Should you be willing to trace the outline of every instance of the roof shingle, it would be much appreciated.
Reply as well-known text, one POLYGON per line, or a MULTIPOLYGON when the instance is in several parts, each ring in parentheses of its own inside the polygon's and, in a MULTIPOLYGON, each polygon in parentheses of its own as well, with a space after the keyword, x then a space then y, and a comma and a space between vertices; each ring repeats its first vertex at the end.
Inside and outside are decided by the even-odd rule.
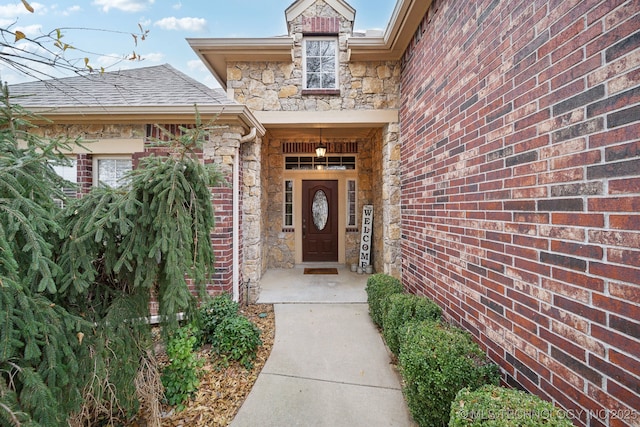
POLYGON ((168 64, 162 65, 80 76, 15 84, 9 86, 9 92, 12 97, 18 97, 17 103, 26 107, 81 107, 164 106, 223 105, 238 104, 234 101, 229 100, 223 89, 212 89, 177 70, 168 64))

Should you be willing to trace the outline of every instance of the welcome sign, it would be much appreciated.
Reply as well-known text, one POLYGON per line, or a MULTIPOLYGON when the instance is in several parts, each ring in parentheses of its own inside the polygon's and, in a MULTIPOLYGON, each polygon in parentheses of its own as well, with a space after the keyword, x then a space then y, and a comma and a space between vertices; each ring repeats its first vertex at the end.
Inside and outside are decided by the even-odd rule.
POLYGON ((371 244, 373 217, 373 205, 366 205, 363 207, 362 224, 362 229, 360 247, 360 251, 359 264, 363 269, 369 265, 371 265, 371 244))

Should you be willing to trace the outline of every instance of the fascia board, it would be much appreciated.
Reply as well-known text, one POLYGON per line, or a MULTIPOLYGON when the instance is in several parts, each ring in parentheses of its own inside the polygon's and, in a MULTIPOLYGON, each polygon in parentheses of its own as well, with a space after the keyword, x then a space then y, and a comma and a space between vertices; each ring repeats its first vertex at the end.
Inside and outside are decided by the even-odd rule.
POLYGON ((383 37, 353 37, 348 40, 348 47, 350 51, 350 59, 354 61, 362 61, 378 59, 383 60, 399 60, 407 48, 418 26, 431 6, 432 0, 399 0, 396 4, 389 23, 383 37))
MULTIPOLYGON (((118 106, 80 107, 62 107, 58 108, 42 107, 31 107, 30 111, 35 114, 57 123, 75 124, 94 123, 133 124, 191 122, 195 121, 195 106, 146 106, 126 107, 118 106)), ((259 135, 263 136, 266 132, 265 128, 245 105, 234 104, 219 106, 197 106, 198 113, 203 121, 215 119, 222 124, 235 124, 243 126, 247 130, 255 127, 259 135)))

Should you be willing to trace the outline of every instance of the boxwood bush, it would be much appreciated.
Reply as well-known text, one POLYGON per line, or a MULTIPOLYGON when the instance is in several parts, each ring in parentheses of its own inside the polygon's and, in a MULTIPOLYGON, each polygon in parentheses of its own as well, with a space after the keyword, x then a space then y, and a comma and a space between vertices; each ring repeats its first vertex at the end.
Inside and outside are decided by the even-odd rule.
POLYGON ((536 427, 540 426, 553 427, 569 427, 573 425, 567 414, 562 410, 534 395, 517 390, 504 388, 493 385, 487 385, 473 391, 467 388, 460 390, 451 406, 449 427, 536 427))
POLYGON ((497 366, 488 362, 484 353, 467 332, 441 322, 425 321, 406 323, 401 333, 401 343, 399 361, 400 371, 404 380, 403 391, 413 418, 422 427, 437 427, 446 426, 449 420, 451 404, 460 390, 466 387, 476 389, 486 384, 498 384, 499 378, 497 366))
POLYGON ((395 355, 399 355, 400 345, 399 334, 404 324, 410 321, 437 320, 441 319, 442 310, 435 302, 428 298, 409 294, 393 294, 388 297, 387 309, 383 315, 383 336, 389 348, 395 355))
POLYGON ((370 314, 373 321, 378 327, 383 327, 383 317, 388 301, 388 297, 393 294, 402 293, 403 291, 403 287, 400 280, 389 275, 380 273, 370 276, 367 281, 366 290, 370 314))

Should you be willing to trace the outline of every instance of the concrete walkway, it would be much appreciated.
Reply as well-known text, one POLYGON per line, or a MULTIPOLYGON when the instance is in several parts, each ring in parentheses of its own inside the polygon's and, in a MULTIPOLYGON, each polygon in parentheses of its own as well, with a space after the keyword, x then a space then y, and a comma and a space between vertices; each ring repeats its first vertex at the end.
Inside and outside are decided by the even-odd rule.
POLYGON ((365 290, 367 275, 359 275, 341 267, 338 275, 304 275, 302 267, 289 270, 269 270, 263 278, 258 303, 274 304, 276 327, 276 334, 273 349, 251 392, 231 425, 235 427, 280 426, 413 426, 409 413, 400 388, 399 377, 390 363, 390 356, 377 330, 369 317, 365 290))

